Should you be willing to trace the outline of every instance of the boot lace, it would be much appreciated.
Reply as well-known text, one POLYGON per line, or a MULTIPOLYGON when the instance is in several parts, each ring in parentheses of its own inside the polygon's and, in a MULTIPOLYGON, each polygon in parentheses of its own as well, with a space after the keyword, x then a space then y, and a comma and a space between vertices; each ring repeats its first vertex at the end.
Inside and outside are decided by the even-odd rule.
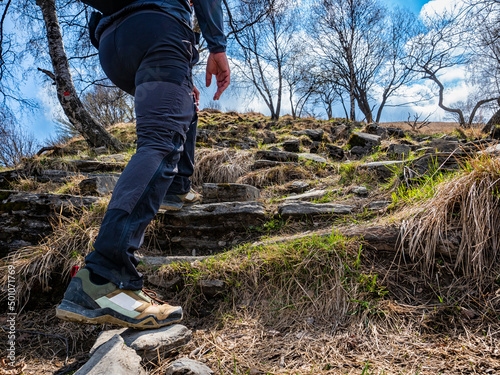
POLYGON ((167 302, 163 301, 156 297, 159 295, 154 291, 147 289, 143 288, 142 291, 143 293, 153 300, 159 304, 164 305, 162 304, 167 304, 167 302))

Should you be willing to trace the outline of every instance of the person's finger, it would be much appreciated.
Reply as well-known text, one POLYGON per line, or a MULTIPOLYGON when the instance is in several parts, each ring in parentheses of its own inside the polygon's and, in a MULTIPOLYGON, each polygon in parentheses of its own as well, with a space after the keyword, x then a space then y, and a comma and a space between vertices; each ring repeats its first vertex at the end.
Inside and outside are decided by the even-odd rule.
POLYGON ((217 83, 218 88, 216 93, 214 96, 214 100, 218 100, 227 87, 229 86, 230 82, 230 75, 228 71, 224 72, 223 72, 216 78, 218 78, 217 83))
POLYGON ((199 104, 200 94, 200 92, 196 87, 195 85, 193 88, 194 97, 197 104, 199 104))
POLYGON ((211 84, 212 79, 212 75, 209 71, 208 69, 208 65, 207 64, 206 79, 206 87, 209 87, 211 84))

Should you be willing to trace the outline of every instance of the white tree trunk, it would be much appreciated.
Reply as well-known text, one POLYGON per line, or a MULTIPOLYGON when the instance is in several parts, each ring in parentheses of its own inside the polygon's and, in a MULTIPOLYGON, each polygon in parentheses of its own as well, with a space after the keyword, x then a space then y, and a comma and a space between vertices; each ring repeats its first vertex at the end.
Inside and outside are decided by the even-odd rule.
POLYGON ((36 0, 36 4, 41 8, 46 29, 49 50, 49 54, 52 62, 53 70, 53 78, 56 84, 58 99, 66 115, 73 126, 85 139, 91 147, 96 147, 105 146, 114 150, 119 151, 123 150, 123 144, 106 131, 102 125, 95 121, 85 109, 77 94, 76 90, 73 83, 65 50, 56 12, 55 0, 36 0))

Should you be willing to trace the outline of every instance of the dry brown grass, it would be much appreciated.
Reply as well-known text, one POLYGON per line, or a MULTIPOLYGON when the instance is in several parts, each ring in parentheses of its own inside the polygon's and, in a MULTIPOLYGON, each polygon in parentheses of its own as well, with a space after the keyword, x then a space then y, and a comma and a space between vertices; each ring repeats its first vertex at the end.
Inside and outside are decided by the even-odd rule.
POLYGON ((463 167, 463 171, 449 181, 445 181, 437 186, 433 197, 413 207, 408 208, 409 219, 403 222, 402 231, 403 238, 402 245, 402 250, 421 263, 427 271, 433 270, 436 260, 436 252, 443 252, 455 259, 455 269, 459 269, 463 274, 480 279, 488 278, 491 270, 498 269, 500 252, 500 158, 482 155, 470 159, 463 167))
MULTIPOLYGON (((193 359, 204 362, 218 375, 239 374, 281 374, 376 375, 497 374, 500 368, 497 358, 498 349, 494 348, 499 338, 493 340, 472 329, 446 337, 434 334, 420 334, 419 323, 381 321, 371 318, 364 322, 358 321, 354 324, 342 327, 334 331, 311 327, 304 323, 303 327, 293 332, 282 331, 263 326, 259 319, 255 319, 238 313, 234 318, 234 324, 224 328, 202 329, 195 331, 193 339, 182 352, 180 356, 188 356, 193 359)), ((151 375, 163 374, 168 365, 166 361, 163 365, 152 371, 151 375)))
POLYGON ((245 174, 249 171, 250 165, 253 159, 253 155, 251 152, 239 150, 230 150, 226 149, 220 150, 206 149, 197 150, 195 161, 195 170, 192 178, 193 184, 200 185, 203 183, 234 183, 237 179, 245 174))
POLYGON ((6 288, 8 280, 7 266, 15 266, 17 278, 16 282, 16 291, 17 305, 21 310, 30 299, 32 293, 47 292, 55 288, 61 288, 54 279, 61 281, 68 280, 71 267, 75 265, 82 266, 84 258, 92 249, 92 245, 97 235, 107 202, 102 202, 101 204, 90 209, 83 209, 75 213, 74 217, 70 218, 60 216, 58 222, 53 224, 53 233, 45 238, 40 244, 23 248, 10 254, 1 260, 0 273, 0 288, 6 288))
MULTIPOLYGON (((420 130, 419 134, 425 134, 430 135, 440 133, 451 133, 459 127, 459 124, 454 122, 431 122, 428 126, 420 130)), ((399 128, 403 130, 411 130, 411 127, 407 123, 403 121, 397 122, 389 122, 379 124, 385 127, 395 127, 399 128)))
MULTIPOLYGON (((416 375, 494 373, 500 372, 500 324, 495 318, 500 306, 493 295, 472 306, 459 299, 439 302, 437 293, 445 293, 424 280, 412 264, 401 264, 397 271, 392 265, 394 254, 383 256, 378 252, 357 252, 358 246, 355 241, 346 241, 339 237, 324 239, 306 237, 299 240, 238 250, 199 263, 167 266, 157 273, 167 280, 181 275, 185 283, 184 289, 175 295, 175 301, 185 307, 188 317, 187 326, 195 327, 193 341, 181 351, 180 356, 187 356, 206 363, 218 374, 346 374, 361 375, 401 374, 416 375), (206 299, 197 286, 200 279, 216 279, 225 281, 226 291, 218 300, 206 299), (201 310, 204 318, 195 318, 201 310)), ((151 375, 161 375, 174 357, 152 367, 151 375)), ((463 294, 463 287, 455 285, 454 294, 463 294)))
POLYGON ((258 171, 251 172, 242 177, 237 180, 238 183, 247 184, 260 188, 262 188, 274 185, 281 185, 290 181, 299 180, 310 179, 314 177, 313 173, 312 173, 303 166, 295 165, 281 165, 275 167, 257 170, 258 171))

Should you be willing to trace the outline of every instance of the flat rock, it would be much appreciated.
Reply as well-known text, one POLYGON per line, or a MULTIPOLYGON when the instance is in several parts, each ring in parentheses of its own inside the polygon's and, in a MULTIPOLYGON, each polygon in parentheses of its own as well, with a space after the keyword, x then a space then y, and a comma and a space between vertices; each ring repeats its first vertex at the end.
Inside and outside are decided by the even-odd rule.
POLYGON ((399 128, 383 127, 376 123, 373 123, 366 126, 366 133, 377 135, 382 137, 382 139, 385 139, 389 137, 401 138, 405 137, 405 132, 399 128))
POLYGON ((175 263, 192 263, 196 261, 201 261, 207 258, 206 256, 159 256, 155 257, 151 256, 144 256, 136 255, 136 258, 145 265, 150 266, 161 266, 170 264, 175 263))
POLYGON ((95 154, 98 155, 102 155, 107 153, 108 151, 107 147, 105 146, 100 146, 102 147, 98 147, 94 149, 95 154))
POLYGON ((113 154, 111 155, 101 156, 101 161, 108 162, 114 162, 121 163, 126 161, 126 155, 122 154, 113 154))
POLYGON ((256 219, 265 219, 264 205, 259 202, 225 202, 223 203, 202 204, 184 208, 181 211, 164 213, 165 222, 177 222, 192 225, 201 223, 214 225, 219 222, 227 225, 227 227, 241 226, 250 221, 254 223, 256 219), (235 220, 240 221, 235 223, 235 220))
POLYGON ((277 141, 278 141, 275 133, 270 131, 266 131, 262 140, 262 143, 265 144, 270 144, 277 143, 277 141))
POLYGON ((352 193, 353 193, 360 196, 367 196, 369 193, 367 188, 363 186, 352 187, 352 193))
POLYGON ((369 147, 371 148, 380 144, 381 140, 381 136, 366 133, 358 132, 353 132, 348 142, 348 145, 352 147, 356 146, 365 147, 369 147))
POLYGON ((14 169, 16 170, 11 170, 0 172, 0 189, 8 188, 10 184, 10 182, 12 182, 16 180, 21 176, 22 176, 23 170, 21 169, 14 169))
POLYGON ((310 184, 304 181, 294 181, 288 186, 288 190, 293 193, 302 193, 306 191, 310 185, 310 184))
POLYGON ((340 139, 345 139, 348 137, 349 133, 349 127, 344 124, 340 124, 332 129, 332 134, 335 140, 340 139))
POLYGON ((123 338, 118 334, 115 333, 107 337, 98 348, 91 352, 92 356, 88 362, 75 373, 75 375, 110 375, 114 374, 125 375, 145 375, 146 371, 141 365, 141 357, 137 354, 135 350, 126 345, 123 338))
POLYGON ((84 172, 107 172, 122 171, 125 167, 127 163, 111 162, 105 162, 93 160, 69 160, 65 161, 71 168, 77 171, 84 172))
POLYGON ((192 332, 185 326, 178 324, 168 326, 157 329, 147 330, 136 330, 128 328, 105 331, 101 332, 90 351, 91 354, 97 351, 111 339, 116 336, 120 337, 126 346, 134 350, 144 358, 150 358, 157 356, 158 352, 161 354, 178 348, 185 345, 191 340, 192 332))
POLYGON ((376 172, 379 177, 384 178, 388 178, 392 175, 395 168, 405 165, 406 161, 384 161, 380 162, 373 162, 364 164, 358 167, 362 169, 372 170, 376 172))
POLYGON ((260 150, 256 152, 255 157, 256 160, 266 160, 282 162, 297 162, 299 158, 297 154, 292 152, 278 151, 272 151, 260 150))
POLYGON ((314 161, 314 162, 326 164, 327 162, 328 161, 324 158, 318 155, 310 153, 301 153, 298 155, 300 160, 301 159, 302 159, 314 161))
POLYGON ((288 165, 292 165, 294 166, 299 165, 295 162, 284 162, 265 160, 257 160, 250 168, 253 170, 268 168, 272 168, 277 166, 288 165))
POLYGON ((237 202, 254 201, 260 198, 260 190, 253 186, 244 184, 226 183, 205 183, 203 186, 203 203, 230 202, 237 202))
POLYGON ((309 192, 308 192, 298 195, 290 196, 284 199, 284 201, 310 201, 323 198, 324 197, 329 194, 329 191, 325 190, 313 190, 309 192))
POLYGON ((198 285, 204 295, 211 298, 223 292, 225 288, 225 285, 223 281, 219 280, 198 280, 198 285))
POLYGON ((397 157, 399 157, 408 158, 410 153, 411 148, 409 145, 401 144, 390 144, 387 153, 389 155, 393 155, 397 157))
POLYGON ((328 215, 347 215, 353 212, 354 207, 352 206, 343 205, 330 203, 318 204, 307 202, 288 202, 278 208, 278 214, 283 218, 299 218, 303 216, 328 215))
POLYGON ((282 144, 284 151, 289 152, 295 153, 300 151, 300 141, 297 139, 287 139, 289 140, 285 140, 282 144))
POLYGON ((345 153, 343 149, 340 147, 330 144, 326 144, 325 147, 329 157, 333 159, 340 159, 344 158, 345 153))
POLYGON ((374 201, 365 206, 365 207, 370 210, 380 210, 385 208, 391 204, 391 202, 389 201, 374 201))
POLYGON ((429 142, 429 143, 425 145, 432 148, 436 152, 442 152, 446 153, 448 152, 452 152, 461 147, 460 143, 457 141, 450 141, 443 139, 441 139, 437 138, 439 139, 434 139, 429 142))
POLYGON ((109 194, 112 192, 118 181, 119 177, 117 176, 104 175, 85 179, 80 182, 78 186, 83 195, 95 195, 104 196, 109 194))
MULTIPOLYGON (((466 153, 456 150, 449 153, 446 152, 442 153, 438 153, 426 154, 416 159, 409 161, 407 164, 412 171, 418 173, 420 176, 425 175, 436 170, 438 168, 445 170, 456 170, 460 168, 461 163, 460 161, 465 158, 466 159, 470 157, 470 155, 466 153)), ((419 177, 418 175, 414 177, 419 177)))
POLYGON ((212 375, 215 373, 211 369, 202 363, 188 358, 182 358, 173 362, 166 370, 165 375, 212 375))
POLYGON ((322 141, 323 136, 324 134, 324 130, 322 129, 304 129, 306 130, 298 131, 292 131, 291 134, 296 136, 300 136, 304 135, 308 137, 313 141, 317 141, 318 142, 322 141))
POLYGON ((498 144, 489 147, 482 151, 478 152, 478 154, 483 155, 481 154, 496 155, 500 155, 500 144, 498 144))
POLYGON ((352 155, 365 155, 371 152, 372 148, 370 147, 355 146, 350 149, 351 156, 352 155))

